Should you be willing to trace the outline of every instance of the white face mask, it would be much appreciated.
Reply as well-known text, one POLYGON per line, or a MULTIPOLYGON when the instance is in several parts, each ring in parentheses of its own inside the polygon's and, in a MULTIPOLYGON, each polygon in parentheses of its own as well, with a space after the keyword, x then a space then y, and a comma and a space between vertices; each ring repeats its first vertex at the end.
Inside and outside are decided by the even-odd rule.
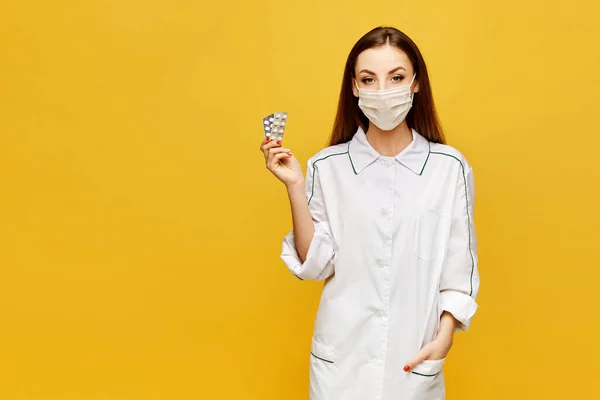
POLYGON ((405 119, 412 105, 414 94, 411 96, 410 88, 417 74, 415 74, 410 84, 401 86, 396 88, 381 90, 374 90, 359 88, 356 80, 354 80, 359 94, 359 100, 358 105, 368 119, 378 127, 385 131, 394 129, 397 126, 405 119))

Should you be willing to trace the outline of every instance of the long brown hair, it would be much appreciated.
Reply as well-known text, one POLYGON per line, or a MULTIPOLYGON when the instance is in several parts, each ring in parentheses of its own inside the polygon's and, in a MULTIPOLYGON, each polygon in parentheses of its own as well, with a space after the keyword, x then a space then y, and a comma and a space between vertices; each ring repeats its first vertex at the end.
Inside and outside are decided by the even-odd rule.
POLYGON ((373 29, 360 38, 350 52, 346 62, 336 116, 330 141, 330 145, 334 145, 347 142, 352 139, 359 125, 367 132, 369 121, 358 106, 358 99, 354 95, 352 89, 352 82, 355 77, 354 71, 358 55, 369 48, 384 46, 388 43, 406 53, 413 66, 416 76, 415 80, 419 82, 419 92, 414 95, 413 105, 406 118, 407 124, 410 128, 414 129, 430 141, 438 143, 446 143, 437 115, 433 99, 431 87, 425 62, 416 44, 404 33, 392 27, 381 26, 373 29))

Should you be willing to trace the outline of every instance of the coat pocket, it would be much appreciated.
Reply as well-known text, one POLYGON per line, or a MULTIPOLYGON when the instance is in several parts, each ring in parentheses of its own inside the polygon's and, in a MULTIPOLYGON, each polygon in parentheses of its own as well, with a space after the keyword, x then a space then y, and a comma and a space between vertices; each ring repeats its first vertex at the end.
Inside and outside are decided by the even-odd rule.
POLYGON ((445 400, 445 386, 443 370, 444 359, 438 360, 425 360, 411 371, 410 388, 410 400, 445 400))
POLYGON ((438 360, 425 360, 418 365, 414 368, 411 373, 423 376, 436 376, 442 371, 444 362, 445 362, 446 358, 438 360))
POLYGON ((310 365, 310 400, 336 400, 331 398, 333 378, 337 368, 336 361, 336 353, 335 348, 321 343, 313 337, 311 346, 310 365))
POLYGON ((428 262, 435 261, 444 255, 447 244, 447 238, 449 231, 450 218, 446 215, 439 211, 434 209, 427 209, 422 211, 415 222, 412 253, 419 258, 428 262))

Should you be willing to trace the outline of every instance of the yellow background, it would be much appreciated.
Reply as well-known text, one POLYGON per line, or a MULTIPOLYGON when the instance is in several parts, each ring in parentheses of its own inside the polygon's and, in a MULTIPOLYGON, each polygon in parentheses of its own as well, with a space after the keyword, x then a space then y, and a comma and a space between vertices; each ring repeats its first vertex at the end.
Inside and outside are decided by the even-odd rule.
POLYGON ((307 399, 310 334, 322 284, 294 279, 279 258, 281 237, 292 227, 285 189, 266 169, 258 147, 262 137, 261 117, 277 109, 291 113, 285 143, 303 163, 326 144, 331 129, 345 58, 356 39, 375 26, 388 23, 406 32, 419 45, 429 66, 437 104, 450 144, 462 151, 474 167, 477 188, 476 219, 480 249, 480 308, 470 331, 458 334, 446 366, 448 399, 596 399, 600 331, 598 237, 600 192, 599 153, 599 7, 595 1, 335 1, 269 1, 199 2, 178 0, 46 1, 1 0, 0 5, 0 399, 307 399))

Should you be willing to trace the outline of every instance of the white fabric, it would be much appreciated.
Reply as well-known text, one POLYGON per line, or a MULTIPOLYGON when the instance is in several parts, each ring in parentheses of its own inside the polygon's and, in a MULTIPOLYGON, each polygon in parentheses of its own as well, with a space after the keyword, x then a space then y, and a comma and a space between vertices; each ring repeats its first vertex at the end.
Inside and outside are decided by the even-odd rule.
POLYGON ((281 258, 298 278, 325 281, 312 337, 310 372, 310 400, 373 400, 377 399, 436 400, 445 398, 443 360, 427 360, 409 373, 403 371, 404 365, 427 343, 435 339, 442 310, 450 311, 460 322, 458 330, 468 330, 477 307, 476 298, 479 288, 477 245, 473 219, 474 185, 472 169, 461 153, 451 146, 431 143, 414 130, 412 143, 395 157, 380 156, 370 145, 360 127, 350 142, 325 148, 312 157, 307 164, 306 191, 316 230, 304 263, 297 257, 292 230, 283 238, 281 258))

